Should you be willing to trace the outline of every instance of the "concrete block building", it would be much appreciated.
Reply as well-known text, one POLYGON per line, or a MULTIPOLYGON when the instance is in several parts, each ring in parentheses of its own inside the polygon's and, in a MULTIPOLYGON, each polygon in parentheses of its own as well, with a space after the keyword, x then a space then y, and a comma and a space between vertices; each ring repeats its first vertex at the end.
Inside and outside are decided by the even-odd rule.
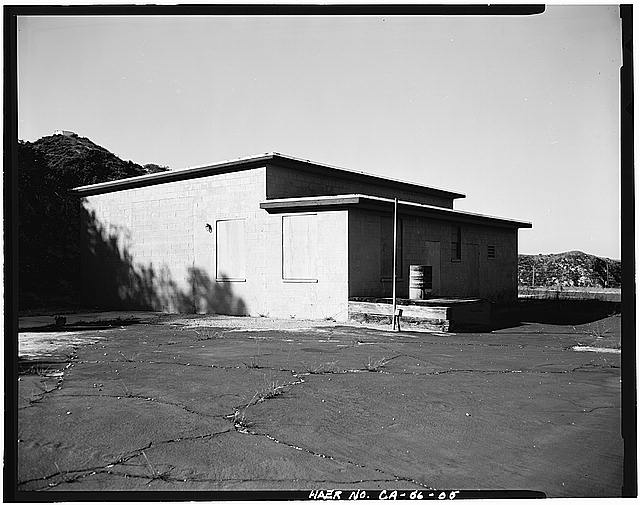
POLYGON ((463 194, 328 166, 275 153, 74 188, 82 204, 82 276, 85 301, 106 308, 142 308, 166 311, 345 320, 348 315, 348 302, 355 297, 390 297, 392 291, 394 198, 398 198, 397 296, 408 298, 410 265, 429 265, 431 296, 475 297, 497 302, 509 302, 517 297, 517 258, 518 230, 532 224, 455 210, 453 201, 463 194))

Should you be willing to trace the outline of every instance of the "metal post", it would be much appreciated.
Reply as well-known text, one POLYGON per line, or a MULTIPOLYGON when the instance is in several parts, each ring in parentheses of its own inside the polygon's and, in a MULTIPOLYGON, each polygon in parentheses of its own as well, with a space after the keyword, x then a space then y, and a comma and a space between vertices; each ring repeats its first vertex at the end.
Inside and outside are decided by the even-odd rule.
POLYGON ((535 285, 535 263, 532 262, 532 280, 531 284, 533 288, 535 285))
POLYGON ((396 330, 396 268, 397 260, 396 262, 397 248, 397 209, 398 201, 397 196, 394 200, 394 211, 393 244, 393 269, 392 302, 392 311, 393 329, 396 330))

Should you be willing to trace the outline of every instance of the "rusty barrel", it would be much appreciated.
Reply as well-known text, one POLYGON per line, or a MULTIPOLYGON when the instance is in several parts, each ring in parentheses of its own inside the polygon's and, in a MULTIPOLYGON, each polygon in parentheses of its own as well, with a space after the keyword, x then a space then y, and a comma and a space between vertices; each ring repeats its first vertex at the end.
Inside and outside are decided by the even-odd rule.
POLYGON ((432 290, 432 265, 410 265, 409 272, 409 298, 420 300, 428 298, 432 290))

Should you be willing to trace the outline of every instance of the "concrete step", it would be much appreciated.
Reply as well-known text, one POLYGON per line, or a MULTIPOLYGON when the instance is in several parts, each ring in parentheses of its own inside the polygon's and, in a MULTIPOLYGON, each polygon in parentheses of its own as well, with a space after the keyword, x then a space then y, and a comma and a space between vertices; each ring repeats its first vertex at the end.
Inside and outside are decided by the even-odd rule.
MULTIPOLYGON (((441 331, 480 330, 489 326, 490 322, 491 307, 488 301, 477 299, 473 300, 465 299, 448 299, 439 301, 432 300, 430 305, 425 304, 403 303, 401 299, 397 304, 397 308, 402 310, 401 323, 404 327, 417 327, 441 331)), ((360 297, 348 302, 348 316, 350 320, 361 322, 392 323, 392 304, 385 299, 373 298, 369 302, 360 297)))

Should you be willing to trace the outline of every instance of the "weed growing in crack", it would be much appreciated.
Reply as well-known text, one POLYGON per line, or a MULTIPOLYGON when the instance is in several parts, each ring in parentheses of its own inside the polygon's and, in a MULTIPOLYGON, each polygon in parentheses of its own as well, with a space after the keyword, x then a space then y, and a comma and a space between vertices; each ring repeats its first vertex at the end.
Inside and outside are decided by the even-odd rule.
POLYGON ((251 359, 249 363, 243 363, 247 368, 252 369, 257 369, 262 367, 258 364, 258 363, 255 357, 251 357, 251 359))
POLYGON ((134 361, 133 359, 129 358, 126 356, 120 351, 117 352, 128 362, 133 363, 134 361))
POLYGON ((583 334, 595 338, 603 338, 612 330, 609 326, 602 321, 595 322, 597 323, 592 323, 589 327, 581 331, 573 325, 572 330, 577 333, 583 334))
POLYGON ((257 390, 253 396, 246 405, 245 408, 255 404, 260 403, 265 400, 275 397, 283 393, 283 390, 285 386, 284 384, 280 384, 275 380, 268 380, 265 375, 263 386, 257 390))
POLYGON ((114 466, 122 463, 133 457, 130 452, 124 451, 120 451, 122 452, 119 452, 116 458, 105 467, 107 468, 111 468, 114 466))
POLYGON ((337 361, 323 363, 314 368, 307 368, 307 372, 310 374, 318 374, 334 372, 337 361))
POLYGON ((78 356, 75 353, 75 351, 71 351, 73 352, 68 352, 64 354, 66 361, 78 360, 78 356))
POLYGON ((246 417, 244 408, 242 410, 236 409, 233 414, 234 415, 230 416, 235 428, 239 431, 244 431, 246 432, 251 425, 246 417))
POLYGON ((263 401, 267 399, 272 398, 279 395, 283 393, 283 385, 278 384, 278 382, 274 380, 266 381, 264 387, 259 393, 259 401, 263 401))
POLYGON ((38 394, 45 394, 51 391, 44 385, 43 381, 33 384, 42 392, 38 394))
POLYGON ((35 375, 45 377, 51 372, 51 368, 49 366, 45 366, 40 364, 36 364, 24 370, 19 372, 19 375, 35 375))
POLYGON ((372 359, 369 355, 368 361, 365 366, 366 370, 373 372, 377 372, 381 371, 390 360, 389 358, 383 357, 377 360, 372 361, 372 359))
POLYGON ((170 479, 170 469, 161 472, 155 469, 155 468, 151 463, 143 449, 141 452, 148 466, 150 473, 151 473, 150 480, 146 485, 150 485, 152 481, 156 480, 169 481, 170 479))
POLYGON ((595 338, 604 338, 607 333, 610 332, 610 328, 602 322, 599 322, 593 325, 587 330, 587 334, 595 338))
POLYGON ((69 483, 73 482, 77 480, 77 476, 70 476, 68 472, 61 470, 59 466, 55 460, 54 463, 55 466, 58 471, 58 475, 61 479, 56 482, 49 483, 49 487, 53 487, 58 485, 62 483, 69 483))
POLYGON ((124 396, 127 397, 132 397, 134 396, 132 392, 129 390, 124 381, 121 380, 122 386, 124 392, 124 396))
POLYGON ((221 337, 221 336, 218 332, 204 331, 200 332, 196 330, 192 330, 198 335, 198 337, 195 341, 204 341, 217 339, 221 337))

